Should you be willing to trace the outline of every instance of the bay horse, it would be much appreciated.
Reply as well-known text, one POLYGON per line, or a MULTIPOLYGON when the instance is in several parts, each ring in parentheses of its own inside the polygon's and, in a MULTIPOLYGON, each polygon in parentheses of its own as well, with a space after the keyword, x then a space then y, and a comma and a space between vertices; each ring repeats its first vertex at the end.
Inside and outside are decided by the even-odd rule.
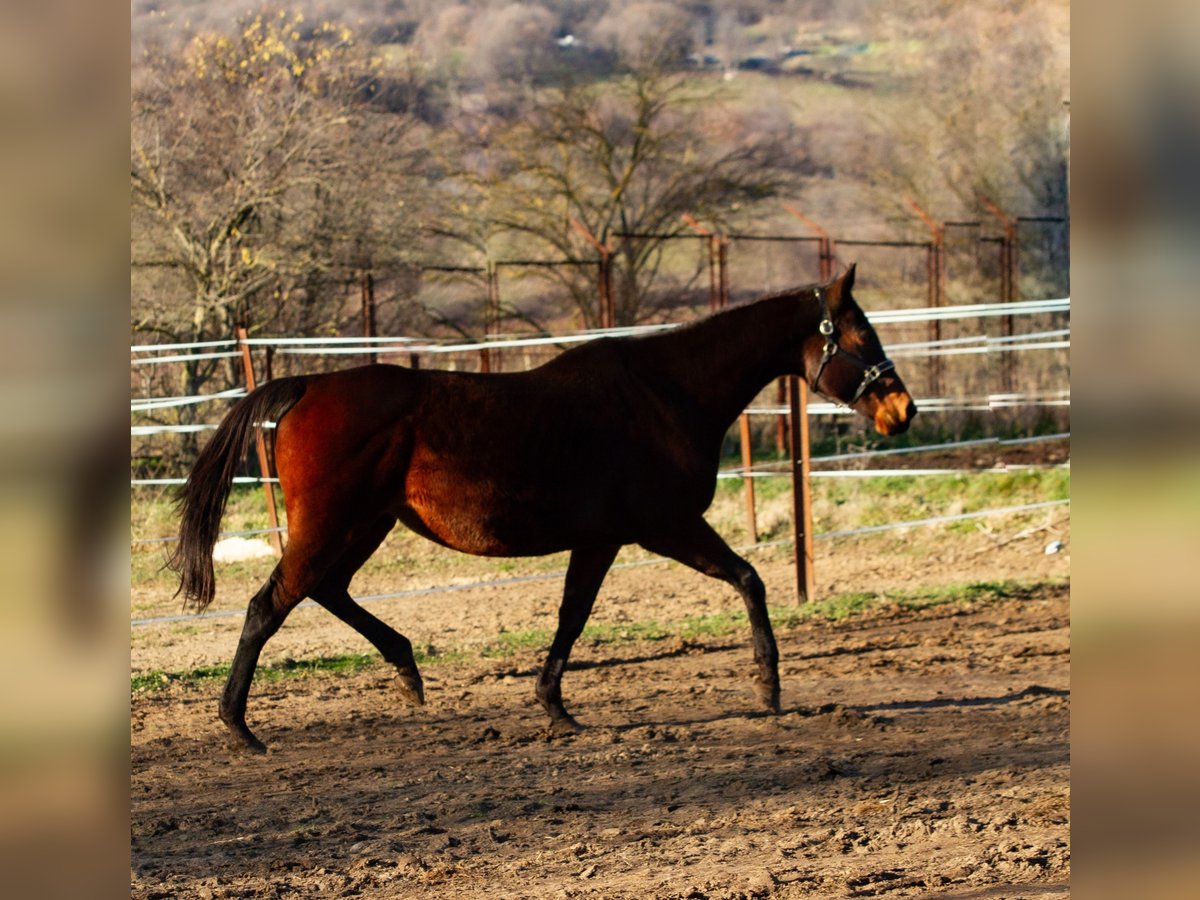
POLYGON ((917 409, 853 295, 854 266, 827 284, 798 288, 718 312, 684 327, 644 336, 600 339, 575 347, 537 368, 521 373, 477 374, 370 365, 332 373, 275 379, 237 402, 201 452, 179 494, 181 521, 178 545, 168 565, 179 574, 185 605, 203 611, 215 594, 212 554, 233 476, 260 422, 276 421, 275 460, 286 506, 289 540, 277 566, 251 601, 218 710, 235 748, 266 750, 244 721, 249 690, 261 650, 295 606, 308 596, 365 637, 396 668, 399 693, 412 704, 424 703, 424 690, 410 641, 357 604, 347 591, 352 578, 398 521, 428 539, 468 554, 503 557, 570 552, 557 630, 534 690, 556 733, 580 728, 564 706, 560 684, 570 651, 588 619, 602 581, 622 545, 634 544, 731 584, 747 605, 757 672, 752 687, 768 709, 779 712, 778 652, 766 609, 764 586, 752 566, 732 551, 703 518, 714 495, 721 447, 727 430, 756 395, 777 376, 805 376, 811 389, 872 419, 881 435, 902 433, 917 409))

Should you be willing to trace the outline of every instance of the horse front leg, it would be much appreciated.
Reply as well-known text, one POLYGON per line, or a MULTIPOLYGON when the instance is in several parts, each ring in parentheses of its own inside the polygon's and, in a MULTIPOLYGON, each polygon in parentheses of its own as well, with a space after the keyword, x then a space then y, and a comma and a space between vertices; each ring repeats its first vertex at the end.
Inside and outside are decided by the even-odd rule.
POLYGON ((601 584, 619 549, 619 545, 581 548, 572 551, 565 581, 564 594, 559 613, 558 627, 545 664, 536 685, 536 697, 550 717, 550 730, 551 734, 577 732, 583 727, 566 711, 562 698, 561 682, 568 658, 574 644, 582 632, 591 612, 601 584))
POLYGON ((674 525, 639 542, 646 550, 671 558, 703 574, 725 581, 737 590, 745 603, 751 628, 754 657, 758 671, 752 683, 755 694, 769 711, 778 713, 780 709, 780 685, 778 671, 778 651, 766 605, 765 588, 757 573, 749 563, 737 555, 702 518, 682 525, 674 525))

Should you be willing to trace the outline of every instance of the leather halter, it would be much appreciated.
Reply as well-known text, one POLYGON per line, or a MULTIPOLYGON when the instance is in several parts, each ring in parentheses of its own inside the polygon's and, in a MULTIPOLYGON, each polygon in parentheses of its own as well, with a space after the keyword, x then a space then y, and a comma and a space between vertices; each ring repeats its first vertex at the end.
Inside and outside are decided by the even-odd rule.
MULTIPOLYGON (((815 293, 820 307, 821 319, 818 329, 824 338, 822 355, 816 374, 809 383, 810 389, 815 393, 828 397, 819 387, 821 377, 827 365, 836 355, 840 354, 850 359, 863 370, 863 378, 851 400, 843 405, 852 406, 860 400, 868 388, 884 374, 895 369, 894 363, 886 358, 875 364, 869 364, 856 355, 839 346, 835 337, 835 327, 829 313, 824 292, 821 288, 816 288, 815 293)), ((830 397, 835 402, 842 402, 830 397)))

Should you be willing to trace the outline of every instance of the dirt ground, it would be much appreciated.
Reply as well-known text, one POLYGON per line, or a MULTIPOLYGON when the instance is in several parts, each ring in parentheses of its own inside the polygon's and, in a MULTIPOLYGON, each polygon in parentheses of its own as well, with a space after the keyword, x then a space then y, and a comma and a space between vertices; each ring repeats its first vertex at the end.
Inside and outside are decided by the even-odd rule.
MULTIPOLYGON (((588 728, 578 735, 548 739, 532 687, 545 648, 425 667, 427 706, 400 705, 385 668, 254 683, 249 722, 272 749, 266 756, 243 756, 227 750, 214 713, 219 682, 180 683, 132 697, 132 896, 141 898, 245 896, 725 898, 876 895, 974 898, 1069 897, 1069 590, 1065 583, 1002 602, 944 605, 911 612, 894 606, 838 622, 812 621, 779 631, 784 713, 760 713, 747 687, 751 663, 748 635, 616 644, 581 640, 563 684, 568 706, 588 728)), ((1001 527, 906 549, 903 536, 843 541, 819 570, 823 593, 1006 578, 1061 582, 1069 574, 1069 553, 1043 554, 1048 537, 1070 538, 1062 523, 1033 533, 1001 527)), ((370 608, 423 646, 468 648, 503 630, 552 627, 560 581, 548 580, 380 602, 370 608)), ((669 622, 737 607, 733 591, 672 564, 614 570, 601 592, 597 620, 669 622)), ((130 668, 176 670, 230 659, 240 622, 234 617, 135 629, 130 668)), ((266 659, 367 650, 366 643, 318 609, 299 610, 267 648, 266 659)), ((785 550, 751 555, 776 604, 786 602, 792 577, 785 550)))

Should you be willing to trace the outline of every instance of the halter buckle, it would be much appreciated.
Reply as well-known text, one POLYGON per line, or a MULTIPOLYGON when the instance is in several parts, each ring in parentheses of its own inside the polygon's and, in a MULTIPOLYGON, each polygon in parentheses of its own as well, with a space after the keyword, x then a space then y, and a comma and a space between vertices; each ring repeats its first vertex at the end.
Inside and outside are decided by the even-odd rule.
POLYGON ((827 337, 831 336, 834 332, 834 326, 832 322, 829 318, 825 318, 820 323, 818 328, 819 333, 827 337))

